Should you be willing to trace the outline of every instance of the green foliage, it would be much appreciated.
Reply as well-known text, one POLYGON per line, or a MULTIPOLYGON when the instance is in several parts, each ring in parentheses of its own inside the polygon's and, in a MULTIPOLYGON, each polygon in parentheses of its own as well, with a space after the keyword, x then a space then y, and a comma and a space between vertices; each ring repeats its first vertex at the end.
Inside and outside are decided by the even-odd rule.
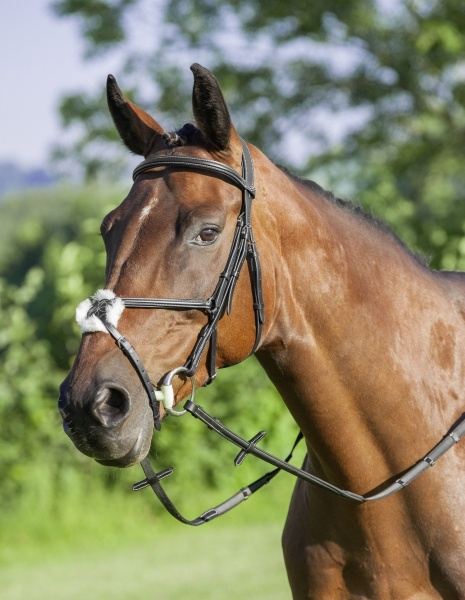
POLYGON ((0 281, 0 352, 2 365, 0 383, 0 475, 2 479, 1 495, 2 507, 9 506, 16 502, 24 486, 29 484, 28 463, 32 460, 43 461, 51 441, 54 437, 53 421, 44 407, 48 402, 49 397, 55 395, 57 371, 51 361, 49 344, 44 340, 35 339, 37 327, 27 313, 27 305, 34 300, 38 290, 43 283, 43 271, 37 267, 29 270, 23 285, 19 288, 9 285, 4 281, 0 281), (31 444, 26 442, 32 437, 31 444))
POLYGON ((0 476, 3 482, 0 488, 1 530, 10 523, 15 515, 20 515, 23 526, 29 516, 40 514, 42 518, 56 513, 59 517, 65 505, 59 502, 67 495, 87 493, 89 484, 82 475, 87 471, 83 460, 74 452, 62 430, 60 417, 56 408, 58 388, 77 346, 76 332, 72 327, 72 316, 76 299, 87 293, 87 273, 98 267, 102 276, 100 264, 88 255, 98 228, 98 206, 102 209, 109 196, 102 194, 89 200, 90 190, 81 190, 79 195, 64 188, 53 192, 49 190, 12 198, 2 204, 0 288, 0 476), (93 213, 95 231, 90 235, 88 225, 93 213), (73 249, 79 254, 80 244, 83 251, 78 261, 73 254, 73 249), (83 212, 88 217, 81 221, 83 212), (81 269, 74 269, 78 263, 81 269))

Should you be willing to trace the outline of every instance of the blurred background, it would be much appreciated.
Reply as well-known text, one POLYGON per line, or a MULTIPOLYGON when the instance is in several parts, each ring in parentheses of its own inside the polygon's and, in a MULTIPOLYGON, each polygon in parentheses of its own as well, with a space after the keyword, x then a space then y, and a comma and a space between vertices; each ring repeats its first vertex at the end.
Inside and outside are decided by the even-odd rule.
MULTIPOLYGON (((122 599, 234 598, 246 593, 255 600, 290 598, 280 552, 280 535, 294 481, 284 474, 232 514, 199 529, 179 525, 166 516, 149 491, 134 494, 129 487, 143 475, 141 469, 107 469, 78 454, 63 432, 56 407, 57 389, 75 355, 81 337, 73 316, 76 305, 103 284, 104 252, 98 232, 100 221, 126 195, 137 158, 129 156, 117 139, 104 100, 106 75, 112 72, 127 95, 152 113, 168 130, 192 119, 190 100, 192 86, 191 63, 198 61, 217 75, 239 133, 279 163, 349 199, 385 220, 412 249, 428 256, 432 269, 465 269, 465 6, 461 0, 266 0, 54 0, 6 0, 1 20, 0 253, 0 583, 3 599, 122 599)), ((191 519, 262 474, 264 469, 250 457, 239 470, 232 467, 235 451, 196 423, 183 420, 168 423, 156 440, 157 467, 174 466, 176 471, 165 486, 191 519)), ((200 393, 202 405, 246 438, 266 428, 265 448, 284 457, 292 444, 297 429, 253 358, 220 374, 214 386, 200 393)))

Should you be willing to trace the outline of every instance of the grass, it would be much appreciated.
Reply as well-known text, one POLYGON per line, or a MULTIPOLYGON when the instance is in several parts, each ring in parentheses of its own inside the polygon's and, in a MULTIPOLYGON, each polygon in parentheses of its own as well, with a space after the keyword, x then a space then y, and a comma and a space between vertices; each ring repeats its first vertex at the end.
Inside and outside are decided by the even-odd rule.
MULTIPOLYGON (((201 527, 189 527, 178 523, 166 514, 148 490, 129 497, 120 494, 87 496, 78 503, 62 497, 61 519, 32 510, 17 520, 3 520, 0 545, 0 596, 2 600, 137 600, 144 598, 151 600, 230 600, 247 596, 255 600, 285 600, 291 598, 284 567, 280 539, 293 482, 291 477, 284 475, 278 477, 275 484, 266 488, 235 510, 218 520, 201 527), (68 513, 62 508, 69 500, 68 513)), ((221 499, 207 491, 204 496, 192 490, 192 498, 185 496, 179 506, 190 519, 221 499)))
POLYGON ((8 565, 0 569, 0 585, 2 600, 121 600, 134 600, 142 598, 162 600, 225 600, 247 597, 257 600, 282 600, 290 597, 280 547, 281 524, 273 523, 228 525, 212 523, 199 528, 165 526, 161 530, 153 531, 153 539, 100 548, 97 540, 86 548, 70 549, 61 555, 49 557, 45 550, 41 558, 8 565))

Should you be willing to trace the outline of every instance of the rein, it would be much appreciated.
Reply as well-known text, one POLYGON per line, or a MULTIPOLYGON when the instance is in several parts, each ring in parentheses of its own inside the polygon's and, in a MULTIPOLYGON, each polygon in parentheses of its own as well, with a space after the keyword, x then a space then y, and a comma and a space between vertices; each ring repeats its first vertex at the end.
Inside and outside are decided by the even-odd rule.
POLYGON ((223 178, 242 190, 242 205, 225 268, 220 276, 214 291, 209 299, 119 298, 109 290, 101 290, 78 307, 83 317, 77 319, 84 331, 105 331, 110 334, 136 370, 147 393, 153 413, 155 430, 161 430, 159 406, 161 400, 167 413, 178 417, 188 412, 218 434, 240 449, 234 461, 235 466, 239 466, 250 453, 275 468, 214 508, 208 510, 194 520, 186 519, 174 506, 161 485, 161 480, 170 475, 174 469, 168 468, 156 473, 147 457, 140 462, 146 478, 132 486, 135 492, 150 486, 169 513, 182 523, 194 526, 199 526, 224 514, 248 498, 255 492, 270 481, 282 470, 341 497, 360 503, 383 499, 406 487, 418 476, 430 467, 465 434, 465 414, 431 451, 392 483, 388 482, 366 495, 360 495, 340 488, 288 463, 294 450, 303 436, 300 432, 290 453, 284 461, 258 448, 257 444, 267 432, 261 431, 249 440, 244 439, 227 428, 219 421, 194 402, 195 388, 194 374, 209 343, 208 367, 209 377, 206 386, 216 377, 216 339, 218 322, 225 312, 230 313, 235 286, 243 265, 247 261, 250 276, 255 318, 255 340, 250 355, 255 352, 260 342, 262 326, 265 321, 259 257, 252 231, 251 216, 252 201, 255 195, 253 164, 247 145, 241 140, 243 149, 242 162, 242 176, 225 164, 212 160, 180 156, 164 156, 145 160, 136 167, 133 174, 134 180, 141 174, 155 168, 163 166, 185 170, 201 171, 223 178), (155 389, 134 348, 116 328, 118 319, 124 308, 142 308, 180 310, 200 310, 207 315, 208 321, 201 331, 192 351, 183 366, 174 369, 166 375, 160 390, 155 389), (179 373, 191 378, 192 391, 181 412, 174 410, 174 392, 171 383, 174 376, 179 373), (95 328, 88 328, 89 321, 95 328))
POLYGON ((263 430, 247 441, 228 429, 217 419, 208 414, 204 409, 190 400, 187 400, 184 409, 228 441, 240 448, 240 452, 234 460, 234 466, 240 466, 248 453, 276 467, 273 471, 267 473, 217 506, 206 511, 194 520, 189 520, 182 516, 170 500, 160 483, 162 479, 173 473, 173 468, 168 468, 156 473, 147 457, 140 463, 146 476, 145 479, 133 485, 132 490, 137 491, 150 486, 167 511, 180 522, 194 526, 202 525, 224 514, 244 501, 275 477, 281 470, 345 499, 361 503, 381 500, 405 488, 428 468, 433 466, 440 457, 458 442, 465 433, 465 415, 462 415, 458 422, 429 453, 392 483, 386 483, 367 495, 360 495, 340 488, 308 472, 293 466, 289 462, 298 443, 303 437, 303 433, 299 433, 289 455, 283 460, 260 449, 256 444, 267 434, 263 430))

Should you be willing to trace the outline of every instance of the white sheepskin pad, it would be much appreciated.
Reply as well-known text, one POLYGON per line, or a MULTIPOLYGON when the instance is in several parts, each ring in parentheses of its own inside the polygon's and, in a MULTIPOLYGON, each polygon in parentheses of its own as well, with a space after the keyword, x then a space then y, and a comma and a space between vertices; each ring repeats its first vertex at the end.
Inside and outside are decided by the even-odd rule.
POLYGON ((120 317, 125 307, 123 300, 115 295, 113 291, 106 289, 100 289, 90 299, 86 299, 77 306, 76 311, 76 322, 80 325, 82 333, 89 332, 101 332, 108 333, 107 329, 98 316, 94 314, 88 317, 88 313, 94 302, 101 300, 111 300, 112 302, 107 304, 106 309, 106 320, 116 328, 120 317))

